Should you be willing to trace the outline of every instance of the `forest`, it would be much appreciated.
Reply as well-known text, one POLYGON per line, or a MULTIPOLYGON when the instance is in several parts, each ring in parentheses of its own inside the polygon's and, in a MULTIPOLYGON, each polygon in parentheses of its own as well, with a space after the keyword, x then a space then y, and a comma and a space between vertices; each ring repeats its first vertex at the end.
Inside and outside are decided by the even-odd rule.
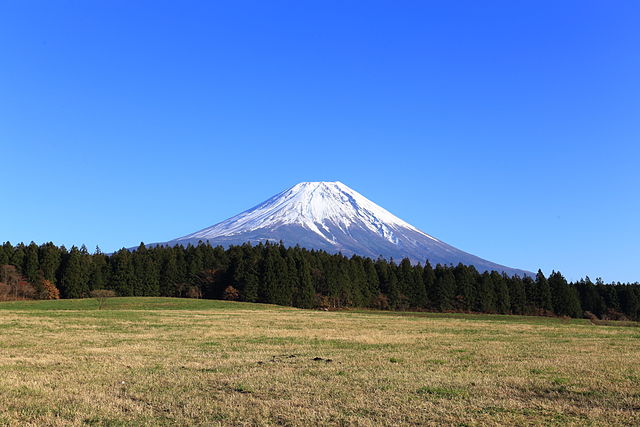
POLYGON ((535 277, 508 276, 497 272, 479 272, 472 266, 419 264, 413 265, 407 258, 399 261, 346 256, 274 243, 234 246, 227 248, 201 243, 196 246, 167 246, 147 247, 142 242, 136 250, 122 249, 112 254, 103 254, 98 247, 92 254, 83 246, 69 249, 49 243, 38 246, 34 243, 13 245, 7 241, 0 248, 0 300, 31 299, 84 298, 99 290, 109 290, 119 296, 159 296, 220 299, 268 303, 305 308, 336 309, 353 307, 389 310, 418 310, 579 317, 619 320, 640 320, 640 284, 603 283, 601 279, 592 282, 588 277, 570 284, 560 272, 553 272, 547 277, 539 270, 535 277))

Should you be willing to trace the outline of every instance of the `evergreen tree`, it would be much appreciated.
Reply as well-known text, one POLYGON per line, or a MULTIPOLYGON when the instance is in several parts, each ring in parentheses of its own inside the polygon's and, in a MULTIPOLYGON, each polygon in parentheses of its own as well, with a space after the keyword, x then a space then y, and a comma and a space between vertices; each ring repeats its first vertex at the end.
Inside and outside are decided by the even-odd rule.
POLYGON ((473 310, 474 305, 476 298, 476 286, 474 273, 477 273, 473 267, 464 266, 464 265, 460 263, 454 268, 454 274, 456 283, 455 300, 455 305, 457 309, 467 311, 473 310))
POLYGON ((0 266, 3 265, 9 265, 11 261, 11 257, 13 253, 13 247, 10 242, 6 242, 1 246, 0 247, 0 266))
POLYGON ((489 273, 485 271, 481 276, 478 282, 477 301, 476 300, 475 310, 480 312, 489 313, 493 313, 497 312, 495 289, 492 278, 489 273))
POLYGON ((298 278, 299 286, 296 290, 294 300, 294 306, 302 308, 312 308, 315 303, 315 292, 312 283, 311 271, 307 262, 302 256, 299 260, 299 280, 298 278))
POLYGON ((510 279, 507 279, 507 283, 509 288, 509 292, 511 303, 511 311, 513 314, 517 314, 521 315, 526 313, 527 302, 527 298, 525 289, 525 285, 522 279, 518 276, 515 276, 510 279))
POLYGON ((286 279, 288 275, 288 267, 286 262, 281 255, 279 247, 275 246, 269 246, 265 257, 262 277, 263 289, 262 301, 269 303, 284 305, 290 305, 291 302, 290 295, 285 289, 287 288, 286 279))
POLYGON ((502 314, 506 314, 510 313, 511 301, 507 284, 504 276, 501 275, 495 271, 490 272, 490 276, 494 286, 496 308, 498 312, 502 314))
POLYGON ((93 256, 93 260, 89 276, 89 290, 101 290, 106 289, 109 277, 108 270, 109 270, 108 257, 101 253, 99 247, 96 247, 96 251, 93 256))
POLYGON ((367 302, 367 306, 372 306, 375 300, 380 293, 380 281, 376 269, 375 265, 371 259, 367 258, 364 262, 364 267, 366 276, 366 280, 368 288, 368 293, 369 299, 367 302))
POLYGON ((59 248, 50 242, 40 246, 39 251, 40 269, 43 273, 44 279, 54 283, 56 282, 57 271, 59 270, 61 261, 61 252, 59 248))
POLYGON ((450 268, 445 267, 438 264, 435 270, 435 274, 436 278, 431 299, 434 303, 437 310, 444 311, 451 310, 453 307, 453 301, 456 285, 455 278, 450 268))
POLYGON ((135 285, 135 277, 131 258, 133 257, 127 249, 121 249, 112 256, 112 264, 111 287, 121 296, 131 296, 135 295, 134 287, 135 285))
POLYGON ((426 305, 427 307, 431 306, 435 306, 433 299, 434 289, 436 278, 435 273, 429 261, 426 261, 423 270, 423 284, 427 300, 426 305))
MULTIPOLYGON (((179 282, 179 276, 177 264, 176 252, 173 249, 169 248, 167 249, 163 249, 164 255, 164 259, 161 268, 159 287, 161 296, 174 296, 176 293, 176 286, 179 282)), ((213 289, 205 289, 205 295, 209 298, 220 298, 222 294, 213 289)))
POLYGON ((38 246, 32 241, 26 248, 25 252, 24 263, 24 271, 23 273, 27 280, 32 284, 37 284, 39 275, 40 267, 39 258, 38 254, 39 254, 38 246))
POLYGON ((61 276, 61 292, 65 298, 81 298, 87 296, 89 291, 88 286, 88 279, 81 252, 77 247, 73 246, 65 258, 61 276))
POLYGON ((581 317, 582 315, 582 311, 576 289, 568 284, 566 280, 560 272, 553 272, 549 277, 548 281, 553 297, 552 301, 555 314, 562 316, 581 317))
POLYGON ((553 307, 551 294, 551 290, 548 282, 541 270, 538 270, 536 277, 536 294, 535 305, 538 310, 553 311, 553 307))
POLYGON ((412 307, 419 308, 423 308, 427 307, 428 301, 427 295, 423 280, 423 267, 419 264, 412 269, 412 273, 413 277, 411 283, 412 287, 411 298, 411 303, 412 307))

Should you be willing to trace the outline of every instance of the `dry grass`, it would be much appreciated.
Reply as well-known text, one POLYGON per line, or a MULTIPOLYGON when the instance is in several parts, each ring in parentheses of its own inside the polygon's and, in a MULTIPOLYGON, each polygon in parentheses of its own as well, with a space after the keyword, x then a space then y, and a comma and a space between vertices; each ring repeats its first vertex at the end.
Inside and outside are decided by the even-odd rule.
POLYGON ((143 298, 110 300, 111 309, 98 311, 93 301, 18 302, 0 304, 0 425, 59 425, 78 424, 111 425, 498 425, 640 425, 640 334, 637 328, 593 325, 586 321, 500 316, 423 314, 409 315, 369 312, 319 312, 237 303, 143 298))

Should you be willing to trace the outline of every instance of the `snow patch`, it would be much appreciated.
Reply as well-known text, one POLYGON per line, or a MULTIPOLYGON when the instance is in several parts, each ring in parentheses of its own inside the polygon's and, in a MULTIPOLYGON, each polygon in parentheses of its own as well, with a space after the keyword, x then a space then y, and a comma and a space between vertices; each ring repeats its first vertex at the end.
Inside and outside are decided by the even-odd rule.
POLYGON ((335 239, 330 239, 319 227, 329 234, 331 225, 349 235, 349 229, 358 226, 367 229, 394 244, 398 244, 398 239, 393 230, 410 229, 435 241, 439 241, 407 223, 340 182, 301 182, 257 206, 222 222, 175 240, 192 239, 206 239, 223 236, 230 236, 267 228, 273 229, 283 225, 295 224, 300 225, 314 232, 330 243, 335 243, 335 239))

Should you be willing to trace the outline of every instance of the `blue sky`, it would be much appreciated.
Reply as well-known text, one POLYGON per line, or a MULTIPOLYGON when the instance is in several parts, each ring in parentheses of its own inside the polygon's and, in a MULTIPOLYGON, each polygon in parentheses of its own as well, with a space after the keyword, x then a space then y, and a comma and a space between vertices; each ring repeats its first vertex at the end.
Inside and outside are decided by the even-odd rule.
POLYGON ((633 1, 415 1, 323 1, 319 2, 279 1, 22 1, 0 1, 0 180, 1 184, 0 241, 99 245, 104 251, 177 237, 221 221, 300 181, 340 180, 415 226, 461 249, 505 265, 532 270, 560 270, 570 279, 640 280, 640 25, 640 3, 633 1))

